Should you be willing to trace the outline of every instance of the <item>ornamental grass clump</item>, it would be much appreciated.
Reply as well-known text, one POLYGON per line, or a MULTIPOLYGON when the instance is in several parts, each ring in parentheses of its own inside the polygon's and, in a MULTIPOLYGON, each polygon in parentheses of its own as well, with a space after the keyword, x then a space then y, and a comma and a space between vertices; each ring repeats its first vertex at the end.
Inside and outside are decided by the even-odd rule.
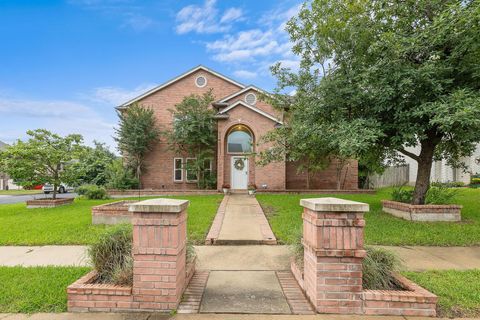
POLYGON ((402 289, 398 284, 394 277, 395 272, 399 271, 401 266, 401 262, 396 255, 391 252, 384 249, 368 247, 366 247, 367 254, 363 260, 362 270, 363 274, 362 280, 364 289, 379 290, 397 290, 402 289))
POLYGON ((98 282, 103 283, 107 283, 119 285, 132 285, 133 281, 133 271, 132 244, 132 226, 128 224, 121 224, 106 230, 106 232, 99 236, 96 242, 89 247, 88 254, 94 267, 98 274, 98 282))

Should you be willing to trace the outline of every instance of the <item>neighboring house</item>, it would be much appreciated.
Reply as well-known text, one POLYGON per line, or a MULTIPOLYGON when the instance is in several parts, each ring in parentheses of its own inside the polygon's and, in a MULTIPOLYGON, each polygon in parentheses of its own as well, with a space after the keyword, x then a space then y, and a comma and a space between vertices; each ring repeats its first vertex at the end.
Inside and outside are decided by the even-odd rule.
MULTIPOLYGON (((480 174, 480 144, 478 144, 472 156, 462 158, 461 161, 466 165, 466 170, 459 168, 452 168, 451 166, 447 165, 445 160, 433 162, 431 176, 431 182, 462 182, 469 185, 471 175, 480 174)), ((418 168, 417 162, 409 157, 404 156, 405 161, 409 166, 409 184, 415 184, 418 168)), ((407 148, 407 150, 416 154, 419 154, 420 150, 418 146, 415 148, 407 148)))
MULTIPOLYGON (((260 100, 260 96, 264 91, 252 85, 246 86, 221 74, 203 66, 199 66, 117 107, 120 111, 135 103, 153 109, 159 125, 163 130, 172 128, 173 117, 170 111, 187 96, 191 94, 202 94, 212 89, 216 101, 211 105, 217 112, 218 143, 215 149, 216 156, 210 163, 212 172, 216 172, 217 180, 217 189, 221 189, 223 184, 230 184, 232 189, 246 189, 249 184, 256 184, 257 188, 271 190, 306 189, 306 174, 298 174, 295 163, 277 162, 262 166, 257 164, 252 153, 257 153, 270 147, 266 144, 259 143, 261 137, 274 128, 282 125, 282 115, 270 105, 260 100)), ((185 169, 185 164, 193 160, 187 155, 174 154, 166 140, 163 136, 160 141, 146 157, 146 170, 141 178, 143 189, 196 189, 196 173, 185 169)), ((335 165, 328 168, 311 179, 311 189, 336 189, 335 165)), ((356 161, 352 161, 343 171, 341 184, 343 189, 358 189, 358 169, 356 161)))

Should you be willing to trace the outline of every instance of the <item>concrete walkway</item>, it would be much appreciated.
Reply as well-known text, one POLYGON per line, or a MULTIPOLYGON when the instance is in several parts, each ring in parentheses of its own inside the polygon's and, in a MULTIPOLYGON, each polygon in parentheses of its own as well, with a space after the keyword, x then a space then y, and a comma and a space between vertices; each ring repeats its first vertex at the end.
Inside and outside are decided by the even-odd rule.
MULTIPOLYGON (((290 253, 288 246, 268 246, 248 245, 246 246, 197 246, 198 265, 196 269, 205 270, 231 271, 238 270, 288 270, 290 253)), ((416 271, 422 271, 432 269, 444 270, 451 269, 461 270, 472 269, 480 269, 480 247, 424 247, 418 246, 414 247, 406 246, 402 247, 380 246, 396 253, 402 259, 407 270, 416 271)), ((84 266, 88 265, 85 246, 38 246, 34 247, 16 246, 0 246, 0 266, 7 266, 21 265, 26 266, 43 266, 48 265, 71 266, 84 266)))
POLYGON ((256 198, 245 194, 232 194, 224 197, 223 201, 219 208, 207 238, 207 244, 226 245, 243 245, 266 244, 276 244, 276 239, 273 233, 262 209, 256 198))

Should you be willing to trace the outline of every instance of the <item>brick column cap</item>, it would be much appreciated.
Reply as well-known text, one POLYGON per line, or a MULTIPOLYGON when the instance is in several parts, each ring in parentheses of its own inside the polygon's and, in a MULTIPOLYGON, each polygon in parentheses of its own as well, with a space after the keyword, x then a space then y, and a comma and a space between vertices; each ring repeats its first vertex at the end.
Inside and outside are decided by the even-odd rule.
POLYGON ((133 203, 129 205, 129 211, 133 212, 154 213, 179 213, 183 211, 187 208, 189 204, 189 200, 184 200, 164 198, 158 198, 154 199, 151 199, 133 203))
POLYGON ((321 212, 369 212, 369 204, 359 202, 330 197, 326 197, 324 198, 320 198, 300 199, 300 205, 311 210, 321 212))

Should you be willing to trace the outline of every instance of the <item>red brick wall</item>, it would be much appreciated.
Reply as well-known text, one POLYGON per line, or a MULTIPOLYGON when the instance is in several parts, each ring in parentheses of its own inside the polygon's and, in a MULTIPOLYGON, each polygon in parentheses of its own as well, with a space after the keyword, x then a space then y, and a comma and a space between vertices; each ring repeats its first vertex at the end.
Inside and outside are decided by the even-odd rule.
MULTIPOLYGON (((152 108, 162 130, 170 130, 172 124, 173 118, 170 110, 174 109, 176 104, 180 103, 184 97, 193 94, 197 94, 201 95, 211 89, 216 99, 229 95, 241 89, 241 88, 233 84, 203 70, 199 70, 153 94, 146 97, 138 102, 142 105, 152 108), (195 85, 195 79, 200 75, 204 75, 207 79, 207 85, 201 89, 195 85)), ((146 157, 146 171, 142 178, 142 187, 146 189, 192 189, 196 188, 196 183, 178 182, 173 182, 173 158, 176 157, 175 153, 167 148, 169 147, 164 136, 160 141, 146 157)))
MULTIPOLYGON (((231 184, 231 154, 227 154, 226 144, 227 134, 232 127, 238 124, 246 125, 253 133, 254 137, 254 151, 257 153, 270 146, 267 144, 258 144, 260 139, 268 132, 274 129, 276 122, 257 113, 241 105, 240 105, 227 112, 231 116, 226 120, 220 120, 218 123, 218 132, 219 138, 218 151, 220 162, 217 178, 220 186, 224 183, 231 184)), ((285 163, 272 163, 265 166, 256 165, 256 158, 252 155, 249 159, 249 184, 255 183, 259 189, 262 184, 267 184, 268 189, 285 189, 285 163)))
MULTIPOLYGON (((333 161, 326 169, 318 172, 311 178, 310 185, 310 189, 336 189, 337 185, 336 176, 336 165, 333 161)), ((296 162, 288 162, 286 165, 286 189, 307 189, 307 174, 303 172, 298 172, 296 162)), ((355 160, 351 160, 342 171, 341 189, 353 190, 358 188, 358 162, 355 160)))

